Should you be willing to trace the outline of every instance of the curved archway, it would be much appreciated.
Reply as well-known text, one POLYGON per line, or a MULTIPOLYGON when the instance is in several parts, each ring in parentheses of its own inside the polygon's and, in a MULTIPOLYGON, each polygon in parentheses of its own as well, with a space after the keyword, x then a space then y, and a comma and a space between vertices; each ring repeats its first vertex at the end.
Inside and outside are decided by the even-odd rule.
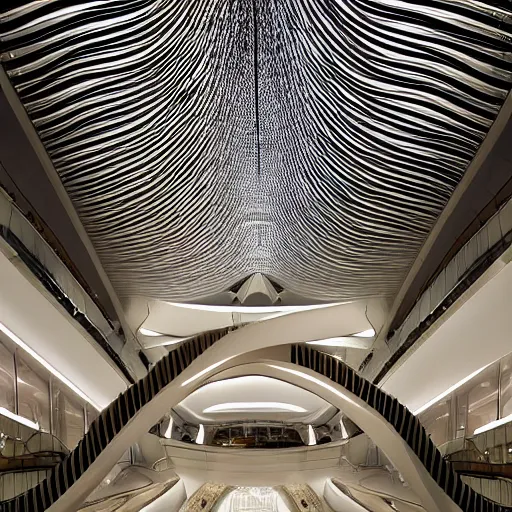
MULTIPOLYGON (((395 431, 395 443, 401 438, 410 448, 417 474, 421 473, 421 467, 437 479, 438 485, 432 480, 424 497, 432 511, 457 510, 456 502, 466 511, 489 510, 500 512, 511 510, 486 500, 464 485, 438 452, 415 417, 394 399, 383 393, 337 359, 307 347, 271 347, 297 341, 306 341, 311 330, 308 324, 315 316, 313 310, 297 315, 291 315, 252 325, 229 333, 225 330, 206 333, 182 345, 158 362, 146 377, 133 386, 103 411, 79 445, 64 462, 55 468, 50 477, 33 489, 9 502, 2 503, 2 511, 21 512, 50 510, 56 512, 73 510, 94 489, 106 472, 114 465, 126 448, 135 442, 140 434, 147 431, 174 404, 179 402, 213 375, 221 370, 269 358, 276 364, 288 364, 287 371, 292 377, 296 371, 307 376, 301 378, 348 401, 374 410, 378 425, 389 424, 387 428, 395 431), (437 500, 428 499, 428 494, 439 497, 442 487, 455 502, 446 501, 447 497, 440 497, 441 502, 451 504, 438 508, 437 500)), ((372 428, 359 419, 353 418, 363 427, 372 428)), ((332 318, 326 331, 333 332, 332 318)))
MULTIPOLYGON (((233 365, 216 373, 214 379, 221 379, 235 378, 244 375, 256 375, 274 378, 289 383, 316 394, 341 410, 360 427, 385 454, 399 472, 407 477, 407 482, 420 499, 425 509, 430 512, 460 512, 461 508, 442 490, 408 444, 397 432, 395 428, 361 398, 328 377, 308 368, 301 367, 295 363, 276 359, 253 362, 245 362, 233 365)), ((217 462, 221 456, 217 447, 215 455, 217 462)), ((230 458, 230 453, 226 450, 226 456, 230 458)))

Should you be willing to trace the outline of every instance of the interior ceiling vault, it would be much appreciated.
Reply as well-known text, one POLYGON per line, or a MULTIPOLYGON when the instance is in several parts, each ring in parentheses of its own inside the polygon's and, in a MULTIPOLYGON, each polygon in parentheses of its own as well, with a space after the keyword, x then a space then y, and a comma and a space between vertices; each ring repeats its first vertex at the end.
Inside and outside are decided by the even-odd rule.
POLYGON ((1 60, 90 236, 119 297, 141 296, 172 301, 187 301, 218 293, 253 273, 262 272, 290 291, 317 300, 349 300, 375 296, 392 297, 489 129, 512 84, 512 6, 496 1, 448 0, 175 0, 53 2, 27 2, 17 8, 0 7, 1 60))

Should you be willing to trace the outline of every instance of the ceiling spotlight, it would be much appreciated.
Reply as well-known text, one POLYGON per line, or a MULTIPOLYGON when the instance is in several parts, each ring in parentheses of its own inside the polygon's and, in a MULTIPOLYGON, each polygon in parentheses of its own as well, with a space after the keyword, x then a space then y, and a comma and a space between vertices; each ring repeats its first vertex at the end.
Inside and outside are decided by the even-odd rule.
POLYGON ((224 403, 211 406, 207 408, 202 412, 207 413, 238 412, 259 412, 282 411, 303 413, 308 412, 303 408, 292 404, 273 402, 236 402, 234 403, 224 403))
POLYGON ((198 433, 196 439, 196 444, 204 444, 205 432, 203 424, 200 424, 199 427, 198 433))

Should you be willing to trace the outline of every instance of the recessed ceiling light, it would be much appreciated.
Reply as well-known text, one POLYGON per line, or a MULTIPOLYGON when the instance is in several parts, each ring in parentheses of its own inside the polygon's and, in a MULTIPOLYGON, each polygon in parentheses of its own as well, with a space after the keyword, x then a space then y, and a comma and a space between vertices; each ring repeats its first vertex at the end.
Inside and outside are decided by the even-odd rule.
POLYGON ((154 337, 164 336, 163 334, 158 332, 154 331, 141 327, 140 326, 139 331, 140 333, 145 336, 154 337))
POLYGON ((352 334, 352 336, 357 337, 369 338, 375 336, 375 330, 372 328, 369 329, 355 334, 352 334))
POLYGON ((207 413, 236 412, 259 412, 282 411, 303 413, 308 412, 302 407, 290 404, 277 402, 235 402, 233 403, 224 403, 211 406, 207 408, 202 412, 207 413))

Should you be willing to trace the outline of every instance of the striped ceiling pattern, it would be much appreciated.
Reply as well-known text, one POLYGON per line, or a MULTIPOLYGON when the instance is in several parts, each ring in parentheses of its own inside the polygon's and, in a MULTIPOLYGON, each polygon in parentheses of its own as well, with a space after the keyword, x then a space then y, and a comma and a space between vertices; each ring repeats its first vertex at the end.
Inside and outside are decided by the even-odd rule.
POLYGON ((494 0, 96 0, 71 2, 53 1, 16 2, 17 7, 0 6, 1 61, 31 118, 75 206, 119 295, 184 301, 218 293, 254 272, 263 272, 289 290, 319 300, 340 300, 393 295, 493 122, 512 84, 512 3, 494 0))

